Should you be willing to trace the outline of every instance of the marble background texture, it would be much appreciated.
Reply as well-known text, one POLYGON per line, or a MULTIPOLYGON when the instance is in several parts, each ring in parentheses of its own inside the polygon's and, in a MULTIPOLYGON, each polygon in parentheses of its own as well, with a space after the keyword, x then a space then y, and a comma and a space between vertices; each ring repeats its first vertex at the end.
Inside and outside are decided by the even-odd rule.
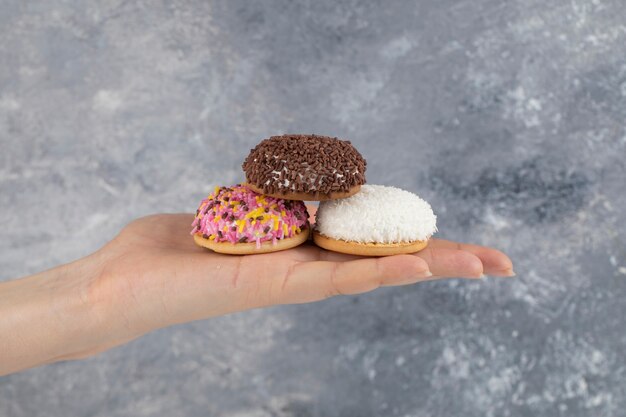
POLYGON ((318 1, 0 0, 0 280, 12 279, 81 257, 98 248, 133 218, 155 212, 192 211, 213 186, 242 180, 240 165, 248 150, 262 138, 286 132, 327 134, 352 140, 368 160, 368 182, 400 186, 429 199, 439 216, 439 236, 495 246, 512 255, 518 275, 514 280, 441 281, 328 300, 318 304, 275 307, 164 329, 88 360, 55 364, 0 378, 0 417, 73 416, 365 417, 514 416, 623 416, 626 408, 626 225, 626 9, 623 0, 536 0, 318 1))

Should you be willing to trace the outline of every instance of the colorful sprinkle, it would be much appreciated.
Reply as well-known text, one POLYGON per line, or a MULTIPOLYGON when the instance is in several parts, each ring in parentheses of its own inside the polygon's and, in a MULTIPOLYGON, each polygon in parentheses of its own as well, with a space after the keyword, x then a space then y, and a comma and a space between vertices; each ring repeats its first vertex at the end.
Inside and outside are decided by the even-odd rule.
POLYGON ((303 202, 286 200, 260 195, 240 184, 231 187, 216 187, 213 193, 201 202, 192 225, 192 234, 197 234, 216 242, 229 242, 234 243, 255 242, 258 248, 262 242, 270 241, 275 244, 278 239, 291 237, 301 232, 307 225, 308 213, 303 202))

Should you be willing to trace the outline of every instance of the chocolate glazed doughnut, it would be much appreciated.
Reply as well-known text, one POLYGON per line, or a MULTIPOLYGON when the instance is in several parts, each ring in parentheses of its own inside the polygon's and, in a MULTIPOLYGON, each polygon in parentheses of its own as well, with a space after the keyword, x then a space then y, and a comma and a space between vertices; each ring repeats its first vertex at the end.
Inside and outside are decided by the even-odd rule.
POLYGON ((327 136, 290 134, 279 136, 273 136, 260 142, 250 153, 242 165, 249 188, 259 193, 278 198, 294 200, 322 201, 348 197, 356 193, 365 182, 366 161, 350 142, 327 136))

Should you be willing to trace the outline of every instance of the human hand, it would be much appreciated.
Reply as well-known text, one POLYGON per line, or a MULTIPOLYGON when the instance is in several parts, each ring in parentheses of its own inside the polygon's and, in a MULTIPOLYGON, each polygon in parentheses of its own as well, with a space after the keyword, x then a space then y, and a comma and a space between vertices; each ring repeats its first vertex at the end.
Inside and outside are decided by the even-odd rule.
MULTIPOLYGON (((24 279, 6 283, 0 287, 0 294, 9 294, 0 303, 0 311, 5 319, 2 324, 10 327, 13 318, 32 317, 20 338, 33 341, 25 351, 7 339, 4 346, 0 345, 0 374, 48 362, 86 357, 124 343, 153 330, 175 324, 266 306, 318 301, 332 296, 364 293, 383 286, 393 286, 449 277, 479 278, 484 274, 499 276, 513 276, 511 260, 501 252, 491 248, 431 238, 427 248, 415 254, 372 258, 365 258, 326 251, 310 243, 289 250, 266 254, 239 256, 223 255, 196 246, 188 231, 193 218, 192 214, 157 214, 133 221, 99 251, 76 262, 24 279), (51 316, 47 311, 38 315, 37 306, 52 306, 55 314, 51 316), (23 359, 15 359, 4 368, 2 360, 13 355, 23 359), (20 304, 20 298, 28 298, 29 309, 20 304)), ((10 333, 12 328, 3 331, 0 324, 0 334, 10 333)))
POLYGON ((479 278, 486 274, 498 276, 513 276, 511 260, 501 252, 490 248, 432 238, 427 248, 415 254, 373 258, 365 258, 326 251, 310 243, 289 250, 266 254, 239 256, 223 255, 196 246, 187 232, 194 215, 182 214, 160 214, 146 217, 135 221, 125 228, 113 241, 103 248, 110 259, 99 278, 91 284, 93 297, 101 303, 112 303, 115 310, 124 310, 139 333, 174 324, 265 306, 319 301, 332 296, 364 293, 382 286, 404 285, 429 280, 450 277, 479 278))

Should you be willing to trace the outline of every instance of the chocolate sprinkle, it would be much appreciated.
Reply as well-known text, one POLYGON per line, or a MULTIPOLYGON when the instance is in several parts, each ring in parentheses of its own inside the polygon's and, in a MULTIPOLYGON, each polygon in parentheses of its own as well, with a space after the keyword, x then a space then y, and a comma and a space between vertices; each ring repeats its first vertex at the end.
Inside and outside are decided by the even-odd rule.
POLYGON ((329 194, 333 192, 345 192, 355 186, 365 184, 366 162, 358 151, 352 146, 350 142, 331 137, 314 135, 291 135, 274 136, 260 142, 250 153, 242 165, 247 181, 269 194, 295 192, 321 194, 329 194))

